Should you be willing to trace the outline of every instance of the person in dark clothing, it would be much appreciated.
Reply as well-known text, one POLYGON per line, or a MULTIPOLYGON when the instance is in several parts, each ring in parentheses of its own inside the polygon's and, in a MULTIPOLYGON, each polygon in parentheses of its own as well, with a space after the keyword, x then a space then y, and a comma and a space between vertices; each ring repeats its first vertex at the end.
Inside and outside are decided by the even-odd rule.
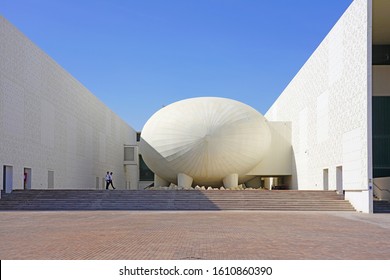
POLYGON ((109 177, 109 181, 107 187, 106 188, 107 190, 110 185, 111 185, 114 190, 115 188, 113 184, 113 172, 110 172, 109 177))

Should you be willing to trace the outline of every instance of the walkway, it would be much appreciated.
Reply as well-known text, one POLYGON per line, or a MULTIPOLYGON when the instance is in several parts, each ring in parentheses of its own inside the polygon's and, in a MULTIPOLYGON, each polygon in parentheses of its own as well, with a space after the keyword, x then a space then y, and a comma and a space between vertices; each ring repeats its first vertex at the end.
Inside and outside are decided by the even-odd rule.
POLYGON ((251 259, 384 259, 390 260, 390 214, 377 214, 371 215, 352 212, 303 212, 209 211, 201 212, 121 211, 7 212, 0 212, 0 259, 137 259, 141 260, 160 259, 236 259, 240 260, 251 259))

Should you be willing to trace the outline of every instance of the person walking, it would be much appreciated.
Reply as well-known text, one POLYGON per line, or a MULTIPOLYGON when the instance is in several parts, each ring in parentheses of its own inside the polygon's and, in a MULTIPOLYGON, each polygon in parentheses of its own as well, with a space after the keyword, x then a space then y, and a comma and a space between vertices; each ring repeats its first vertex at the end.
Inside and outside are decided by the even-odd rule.
POLYGON ((113 172, 110 172, 109 177, 109 183, 107 188, 107 190, 110 184, 111 184, 112 188, 115 189, 114 185, 113 184, 113 172))
POLYGON ((110 184, 110 175, 108 170, 107 173, 105 177, 106 187, 106 189, 107 191, 110 184))

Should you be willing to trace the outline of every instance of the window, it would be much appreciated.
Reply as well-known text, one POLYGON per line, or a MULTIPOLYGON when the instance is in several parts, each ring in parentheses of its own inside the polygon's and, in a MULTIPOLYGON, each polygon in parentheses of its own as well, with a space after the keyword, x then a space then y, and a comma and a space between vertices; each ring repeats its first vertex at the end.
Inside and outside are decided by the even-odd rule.
POLYGON ((124 147, 124 161, 129 161, 134 162, 135 160, 135 147, 131 147, 127 146, 128 147, 124 147))
POLYGON ((139 167, 140 181, 154 181, 154 174, 148 167, 142 158, 141 154, 140 156, 139 154, 139 167))
POLYGON ((372 64, 375 65, 390 65, 390 45, 373 45, 372 50, 372 64))

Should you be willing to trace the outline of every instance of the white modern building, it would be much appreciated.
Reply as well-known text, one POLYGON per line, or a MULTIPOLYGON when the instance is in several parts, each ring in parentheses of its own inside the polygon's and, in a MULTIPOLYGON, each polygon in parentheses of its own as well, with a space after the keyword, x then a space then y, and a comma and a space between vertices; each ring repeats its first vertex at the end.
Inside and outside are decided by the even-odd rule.
POLYGON ((0 16, 0 163, 1 167, 0 178, 3 191, 10 192, 14 189, 51 189, 55 188, 66 189, 78 188, 87 189, 100 189, 105 187, 104 177, 108 170, 114 173, 114 183, 125 188, 138 188, 138 159, 130 151, 136 151, 136 132, 75 79, 5 19, 0 16), (124 163, 124 147, 128 147, 127 159, 124 163))
MULTIPOLYGON (((262 160, 239 178, 248 177, 247 185, 281 185, 300 190, 335 190, 343 193, 358 211, 372 212, 373 194, 383 199, 390 199, 390 93, 390 0, 355 0, 345 12, 305 64, 265 115, 272 138, 266 153, 262 153, 262 160)), ((155 180, 140 156, 136 132, 6 20, 0 16, 0 164, 2 168, 0 179, 3 191, 10 192, 14 189, 73 189, 104 189, 104 176, 107 171, 114 172, 116 186, 125 189, 140 189, 154 181, 163 182, 168 180, 156 176, 155 180)), ((230 171, 225 182, 230 184, 236 180, 235 173, 230 171)), ((179 178, 188 184, 189 180, 184 174, 179 178)), ((167 176, 177 183, 177 179, 167 176)))
POLYGON ((269 178, 273 175, 291 175, 291 131, 289 123, 283 122, 268 122, 259 112, 247 105, 231 99, 212 97, 197 97, 176 102, 161 109, 152 116, 145 125, 141 133, 140 151, 145 162, 155 173, 154 187, 168 186, 172 183, 185 188, 190 188, 194 185, 230 188, 234 188, 243 183, 249 186, 261 187, 260 178, 269 178))
POLYGON ((339 20, 299 72, 265 115, 269 121, 290 121, 292 125, 293 170, 289 185, 299 189, 336 190, 345 192, 345 196, 359 211, 372 212, 372 197, 374 189, 377 196, 384 198, 388 192, 390 169, 390 137, 388 125, 390 114, 389 100, 390 92, 390 16, 390 0, 355 0, 339 20))

